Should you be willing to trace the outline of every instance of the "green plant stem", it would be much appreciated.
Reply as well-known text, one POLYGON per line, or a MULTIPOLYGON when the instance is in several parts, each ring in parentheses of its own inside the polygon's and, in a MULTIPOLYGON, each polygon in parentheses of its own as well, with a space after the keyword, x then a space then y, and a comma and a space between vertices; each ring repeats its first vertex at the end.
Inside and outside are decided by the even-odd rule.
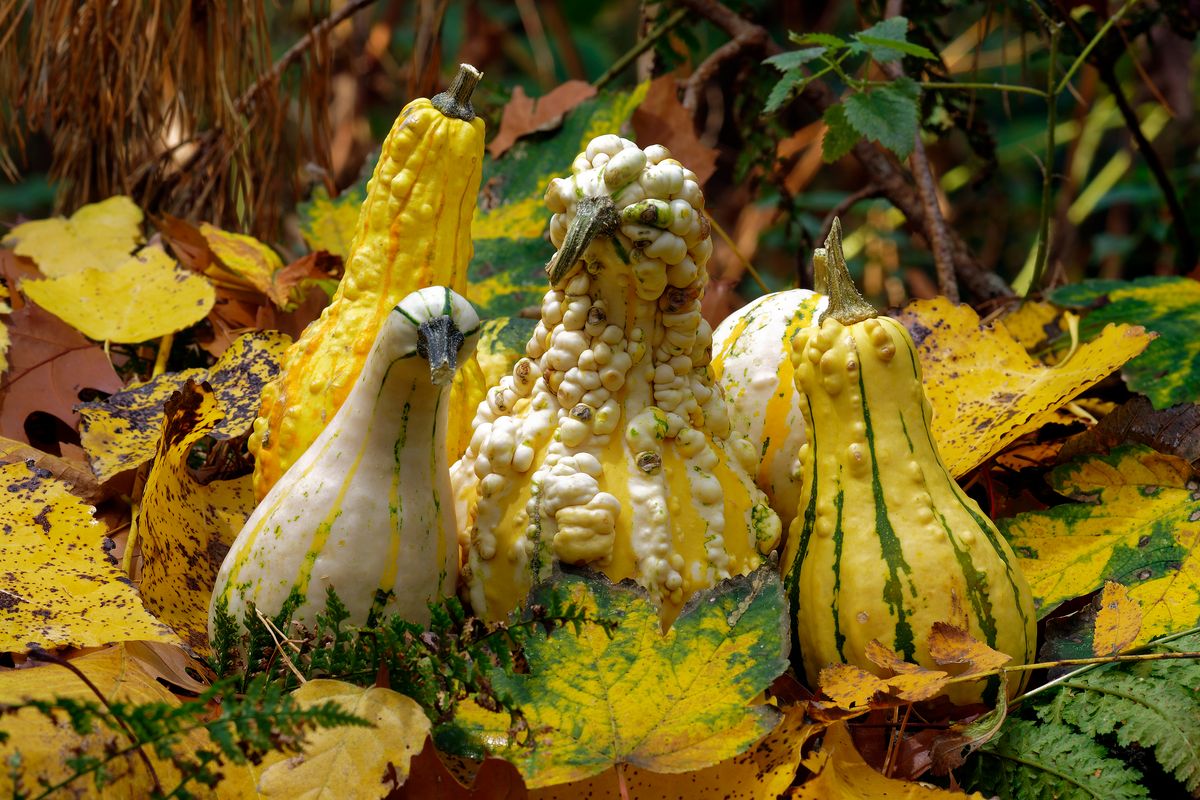
MULTIPOLYGON (((991 90, 1032 95, 1037 97, 1044 98, 1048 96, 1045 90, 1032 87, 994 82, 954 82, 932 81, 916 81, 922 89, 941 90, 991 90)), ((890 85, 891 81, 864 80, 858 83, 864 87, 873 87, 890 85)))
POLYGON ((1062 28, 1062 24, 1049 22, 1050 39, 1046 94, 1047 108, 1046 148, 1043 166, 1043 183, 1039 222, 1038 242, 1033 274, 1029 285, 1031 289, 1040 289, 1048 257, 1049 243, 1049 217, 1052 198, 1052 185, 1055 148, 1055 134, 1057 107, 1057 93, 1054 89, 1055 69, 1062 28))
POLYGON ((1108 32, 1123 16, 1126 12, 1139 2, 1139 0, 1129 0, 1111 17, 1105 22, 1072 63, 1057 86, 1049 90, 1055 95, 1061 93, 1067 86, 1070 80, 1086 60, 1092 51, 1100 42, 1108 32))
POLYGON ((652 46, 659 39, 683 21, 688 14, 688 10, 682 8, 676 10, 661 23, 653 28, 628 51, 616 60, 609 69, 593 82, 593 86, 598 90, 602 89, 609 83, 640 55, 652 46))

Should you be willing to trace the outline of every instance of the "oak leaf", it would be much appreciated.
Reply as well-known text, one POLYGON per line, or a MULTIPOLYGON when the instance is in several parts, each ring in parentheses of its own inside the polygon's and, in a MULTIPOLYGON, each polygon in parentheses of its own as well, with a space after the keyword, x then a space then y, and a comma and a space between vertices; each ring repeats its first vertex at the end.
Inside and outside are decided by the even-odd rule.
POLYGON ((82 206, 69 219, 57 218, 33 221, 16 226, 0 240, 0 244, 12 246, 17 254, 34 259, 43 275, 52 278, 64 276, 87 269, 114 270, 129 260, 130 254, 142 240, 141 232, 142 212, 128 196, 114 196, 103 201, 82 206))
POLYGON ((144 561, 141 588, 147 607, 173 628, 196 655, 205 655, 210 651, 207 632, 208 605, 216 574, 230 545, 255 504, 249 475, 233 480, 217 480, 201 486, 189 473, 187 462, 193 445, 212 432, 223 416, 211 386, 188 381, 182 390, 167 401, 162 435, 153 466, 148 474, 136 520, 138 536, 144 561))
POLYGON ((177 641, 173 632, 148 612, 126 576, 106 551, 105 527, 93 518, 93 509, 70 493, 67 485, 31 464, 19 462, 0 466, 0 607, 0 652, 21 652, 36 647, 48 649, 66 645, 92 647, 123 640, 177 641))
MULTIPOLYGON (((654 772, 679 773, 703 769, 746 750, 775 727, 781 718, 779 710, 755 700, 787 666, 788 623, 787 606, 777 574, 769 565, 750 575, 728 579, 694 597, 664 635, 658 612, 641 588, 624 583, 614 586, 600 574, 564 575, 556 584, 589 613, 619 619, 618 627, 611 634, 598 624, 585 624, 577 635, 564 629, 547 635, 535 631, 525 649, 530 674, 492 674, 495 690, 510 693, 525 715, 536 743, 531 747, 508 747, 503 754, 515 763, 531 789, 585 779, 615 765, 628 764, 654 772)), ((499 743, 505 741, 508 715, 496 715, 499 724, 489 730, 476 729, 475 734, 499 743)), ((534 591, 530 602, 537 603, 542 589, 534 591)))
POLYGON ((1158 635, 1191 627, 1200 621, 1200 483, 1189 463, 1180 458, 1161 454, 1138 444, 1115 449, 1112 453, 1060 466, 1048 478, 1056 492, 1078 501, 997 521, 1013 546, 1034 593, 1039 617, 1043 617, 1064 601, 1098 590, 1108 581, 1122 583, 1142 610, 1141 631, 1129 645, 1145 642, 1158 635))
POLYGON ((90 338, 99 341, 134 343, 150 340, 184 329, 204 318, 215 303, 215 292, 210 282, 202 276, 180 269, 174 260, 160 248, 148 247, 111 270, 86 269, 59 277, 21 282, 21 290, 32 300, 90 338))

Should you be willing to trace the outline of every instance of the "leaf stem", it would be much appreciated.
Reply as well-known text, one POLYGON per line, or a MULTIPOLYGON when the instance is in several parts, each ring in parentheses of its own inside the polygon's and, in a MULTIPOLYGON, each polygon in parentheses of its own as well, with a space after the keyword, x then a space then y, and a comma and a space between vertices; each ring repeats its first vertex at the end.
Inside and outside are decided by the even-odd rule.
POLYGON ((750 275, 764 293, 770 293, 769 289, 749 260, 745 258, 729 235, 706 210, 702 211, 708 219, 711 227, 732 251, 743 267, 750 275))
POLYGON ((1126 12, 1139 2, 1139 0, 1129 0, 1111 17, 1105 22, 1072 63, 1057 86, 1050 90, 1055 95, 1061 93, 1067 86, 1070 80, 1086 60, 1092 51, 1096 47, 1109 31, 1123 16, 1126 12))
MULTIPOLYGON (((1043 98, 1047 97, 1047 91, 1032 87, 994 82, 955 82, 933 81, 916 81, 922 89, 941 90, 993 90, 1003 92, 1027 94, 1043 98)), ((891 81, 866 80, 860 83, 864 86, 880 86, 889 85, 891 81)))
POLYGON ((680 7, 661 23, 653 28, 628 51, 616 60, 609 69, 591 84, 598 90, 602 89, 659 39, 683 21, 688 16, 688 10, 680 7))
POLYGON ((1061 23, 1048 22, 1050 39, 1046 94, 1047 108, 1046 151, 1043 166, 1043 182, 1041 204, 1039 215, 1039 229, 1037 249, 1033 274, 1029 285, 1031 289, 1040 289, 1048 257, 1049 241, 1049 218, 1052 195, 1052 185, 1055 148, 1055 134, 1057 107, 1057 93, 1054 89, 1055 69, 1059 44, 1062 31, 1061 23))

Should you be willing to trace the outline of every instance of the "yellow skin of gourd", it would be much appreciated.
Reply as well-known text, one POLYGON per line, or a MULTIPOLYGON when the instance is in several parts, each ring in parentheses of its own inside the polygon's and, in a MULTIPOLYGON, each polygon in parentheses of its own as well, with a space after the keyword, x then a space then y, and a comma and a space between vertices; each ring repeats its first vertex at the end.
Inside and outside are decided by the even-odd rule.
MULTIPOLYGON (((801 502, 784 550, 785 583, 793 600, 795 632, 808 681, 815 686, 822 667, 844 661, 885 677, 886 673, 864 656, 864 648, 873 638, 925 667, 947 669, 932 662, 927 647, 932 624, 945 621, 966 628, 973 636, 1013 658, 1013 664, 1029 663, 1035 652, 1036 621, 1031 591, 1006 540, 945 469, 930 434, 931 407, 922 389, 920 368, 910 336, 901 324, 882 316, 847 325, 827 316, 817 329, 802 330, 793 340, 792 361, 806 424, 806 443, 801 454, 804 480, 801 502)), ((953 687, 948 696, 961 705, 986 699, 984 681, 953 687)), ((1009 679, 1008 696, 1018 694, 1025 682, 1023 674, 1009 679)))
POLYGON ((610 135, 598 138, 575 160, 574 177, 550 184, 546 200, 556 214, 550 233, 560 246, 576 198, 614 195, 618 212, 645 197, 690 197, 673 227, 691 255, 672 270, 656 259, 648 242, 655 232, 628 226, 593 240, 547 295, 528 353, 481 404, 475 419, 476 435, 462 460, 452 469, 468 554, 464 577, 473 611, 485 619, 502 619, 526 598, 534 580, 548 576, 556 562, 597 568, 614 580, 632 578, 645 587, 668 624, 690 595, 726 577, 754 570, 778 541, 781 526, 749 474, 758 457, 748 439, 731 440, 723 401, 709 371, 711 332, 698 314, 711 244, 698 212, 703 202, 693 175, 656 145, 634 154, 635 145, 610 135), (612 364, 628 356, 619 385, 606 379, 600 404, 562 400, 574 373, 598 370, 583 364, 607 346, 611 343, 612 364), (565 363, 558 341, 587 333, 589 343, 573 362, 565 363), (581 330, 567 324, 567 318, 583 310, 604 315, 581 330), (615 181, 613 164, 642 164, 629 183, 615 181), (678 357, 666 352, 670 337, 683 333, 678 357), (684 188, 654 177, 673 172, 684 188), (571 496, 577 478, 585 487, 571 496))
MULTIPOLYGON (((359 373, 386 317, 401 299, 419 288, 441 284, 466 295, 468 263, 472 254, 471 223, 480 184, 484 141, 484 122, 477 116, 469 122, 444 115, 425 97, 410 102, 402 111, 385 140, 364 201, 342 279, 331 303, 286 352, 281 376, 265 388, 261 408, 248 444, 255 457, 254 488, 259 501, 312 443, 344 401, 359 373)), ((475 404, 466 396, 483 376, 471 358, 463 363, 451 394, 451 429, 447 444, 451 461, 460 455, 469 437, 468 424, 475 404)))

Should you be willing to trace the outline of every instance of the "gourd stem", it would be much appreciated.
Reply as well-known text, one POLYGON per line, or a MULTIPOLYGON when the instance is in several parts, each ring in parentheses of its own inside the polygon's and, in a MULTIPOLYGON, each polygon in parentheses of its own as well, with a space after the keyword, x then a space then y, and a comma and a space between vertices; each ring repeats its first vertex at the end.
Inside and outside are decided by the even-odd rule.
POLYGON ((580 200, 577 207, 576 215, 570 224, 559 249, 547 267, 551 287, 556 287, 595 238, 599 235, 610 235, 616 231, 620 222, 613 200, 607 196, 589 196, 580 200))
POLYGON ((843 252, 840 219, 835 217, 825 243, 824 254, 818 251, 814 255, 815 285, 825 290, 829 297, 828 307, 821 317, 821 321, 830 316, 844 325, 851 325, 879 315, 876 309, 861 296, 850 275, 843 252))
POLYGON ((445 91, 434 96, 431 100, 432 105, 445 116, 469 122, 475 118, 475 113, 470 101, 474 90, 482 77, 482 73, 470 64, 462 63, 459 68, 449 88, 445 91))

